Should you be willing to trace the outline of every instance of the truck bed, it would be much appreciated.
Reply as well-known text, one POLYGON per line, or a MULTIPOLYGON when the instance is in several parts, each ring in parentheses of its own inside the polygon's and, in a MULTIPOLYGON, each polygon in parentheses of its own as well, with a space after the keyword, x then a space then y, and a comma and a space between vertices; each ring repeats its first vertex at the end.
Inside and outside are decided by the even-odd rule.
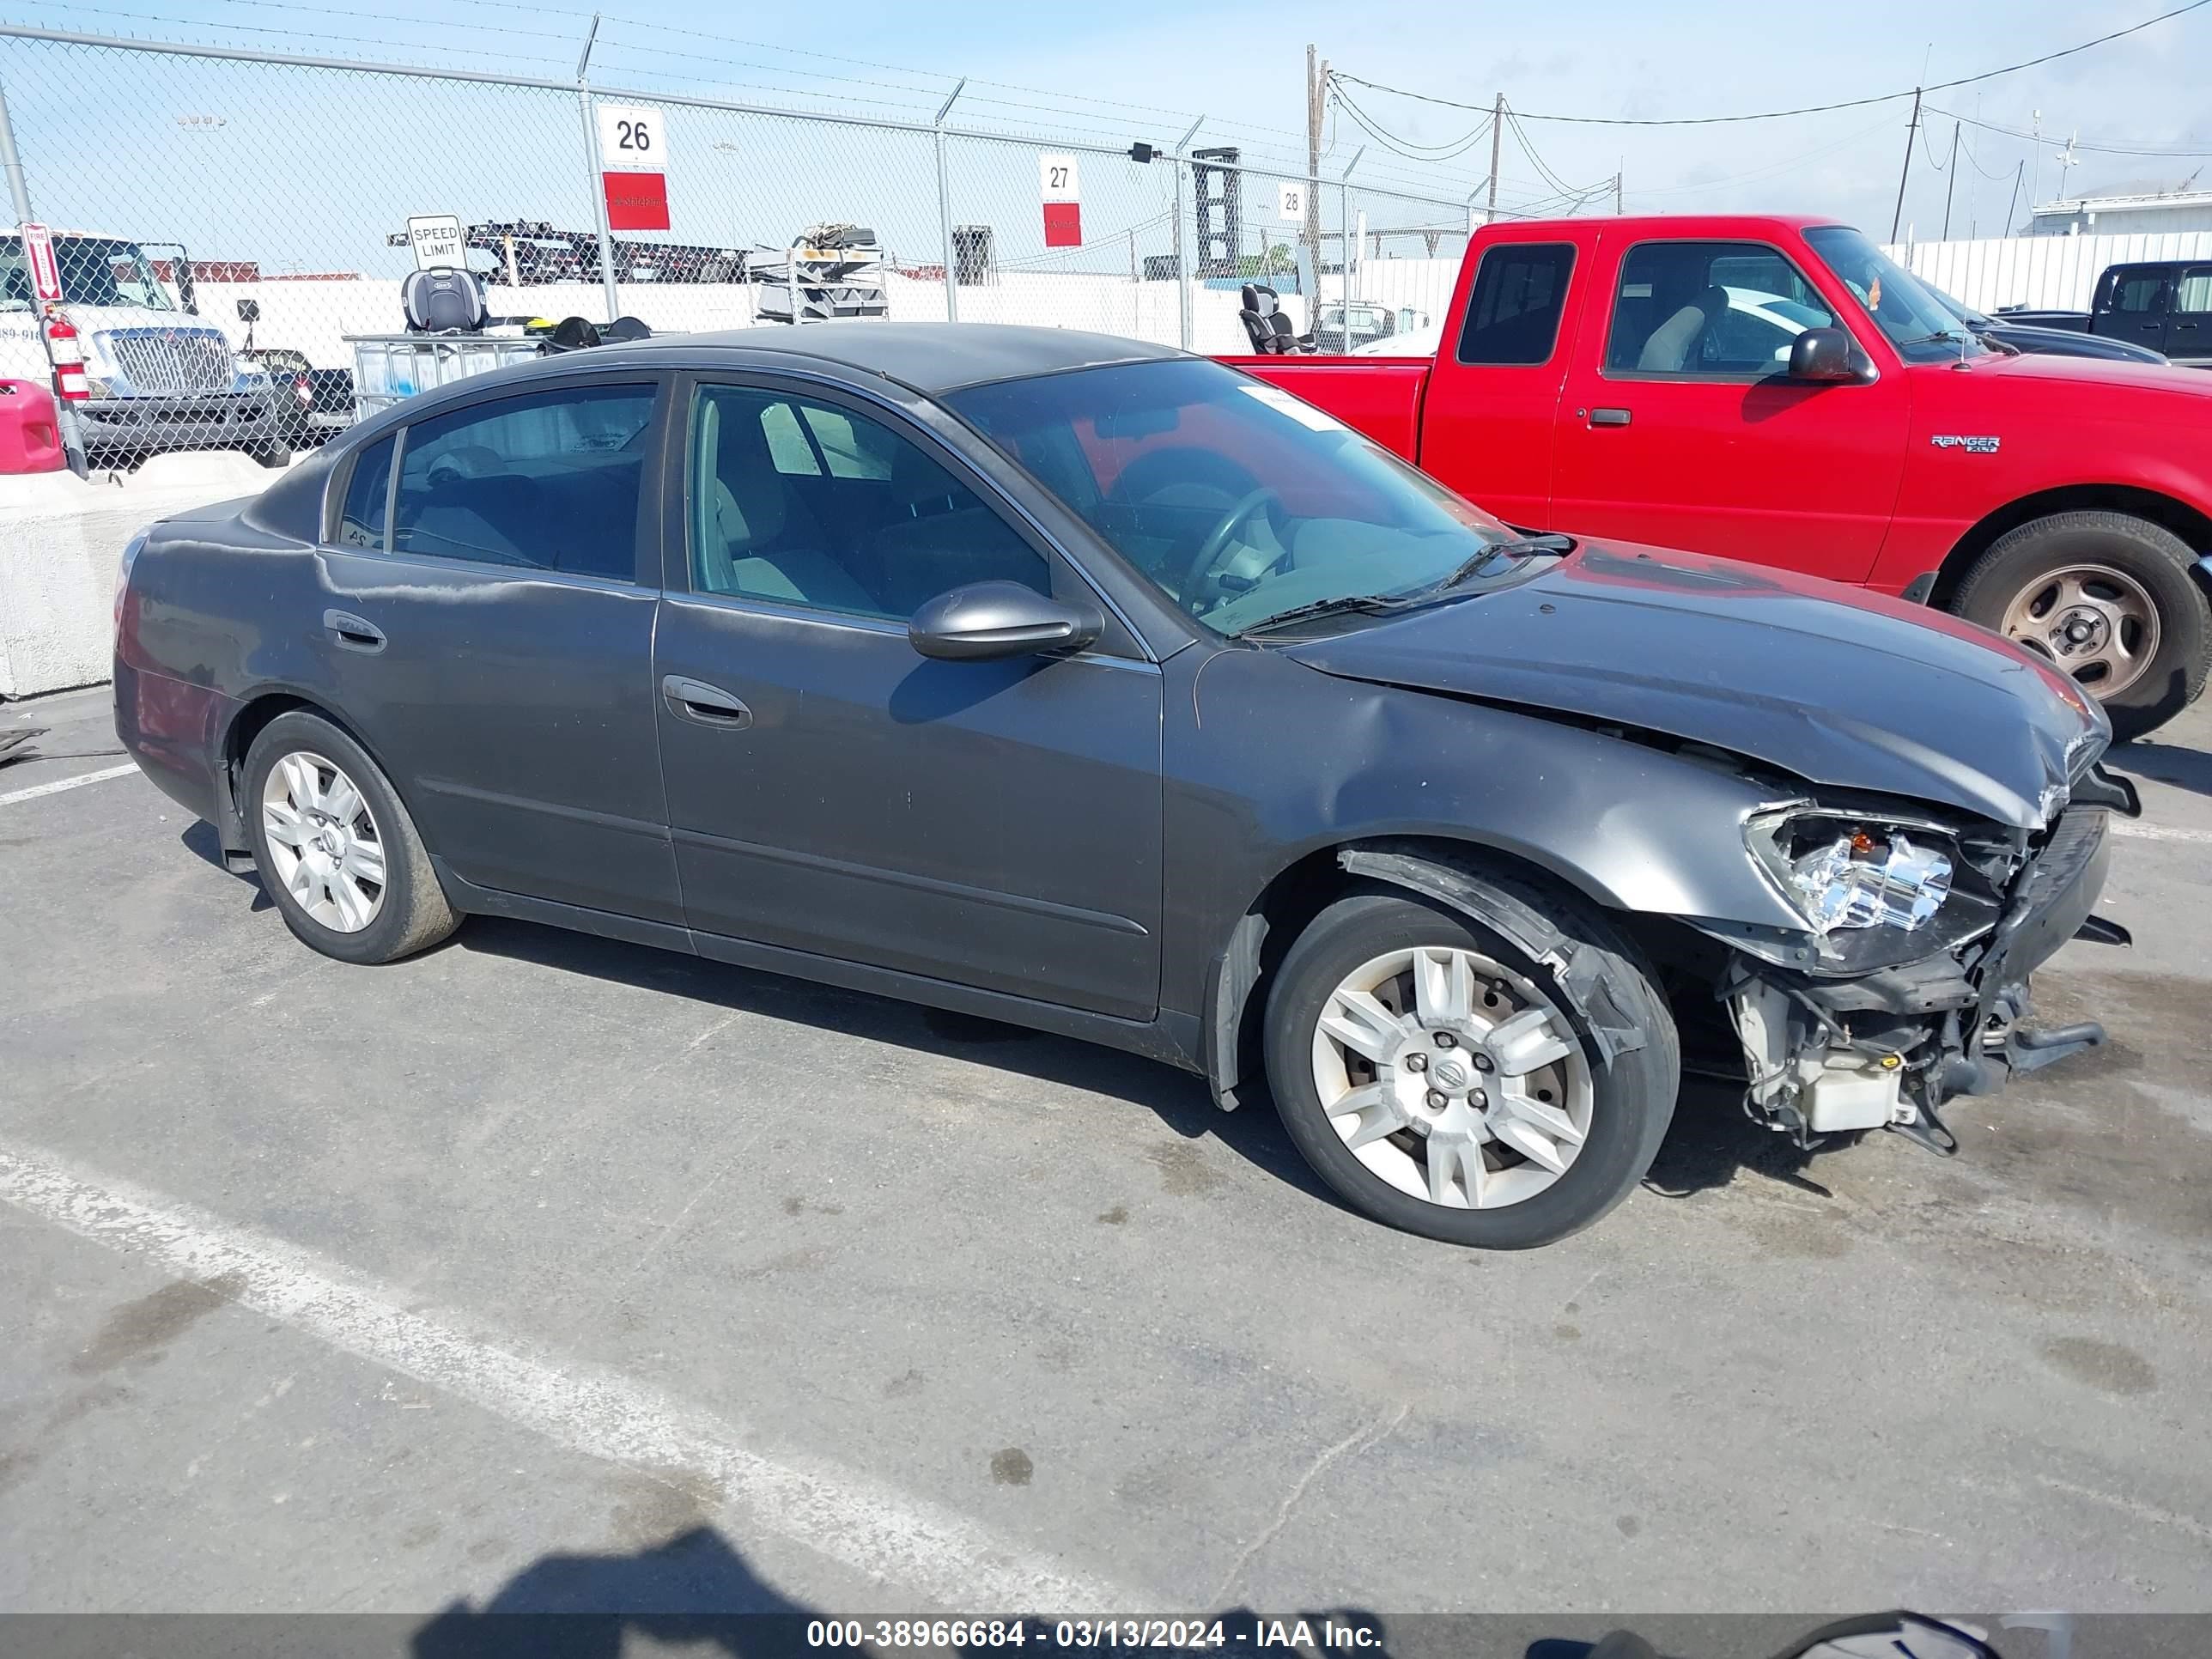
POLYGON ((1418 462, 1420 412, 1430 371, 1430 359, 1335 356, 1248 356, 1218 360, 1285 390, 1331 414, 1411 462, 1418 462))

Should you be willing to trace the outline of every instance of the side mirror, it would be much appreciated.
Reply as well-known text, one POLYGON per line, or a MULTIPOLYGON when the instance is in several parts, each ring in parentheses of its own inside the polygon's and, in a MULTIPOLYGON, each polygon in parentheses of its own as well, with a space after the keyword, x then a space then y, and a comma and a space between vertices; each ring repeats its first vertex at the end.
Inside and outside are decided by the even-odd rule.
POLYGON ((1788 378, 1795 381, 1831 383, 1859 381, 1863 376, 1853 340, 1844 330, 1832 326, 1808 328, 1796 336, 1791 344, 1788 363, 1788 378))
POLYGON ((260 317, 260 310, 257 299, 242 298, 236 301, 236 311, 239 320, 245 323, 251 324, 258 322, 260 317))
POLYGON ((1016 582, 992 580, 962 586, 928 601, 915 612, 908 625, 908 637, 915 650, 925 657, 949 660, 979 660, 1078 650, 1098 638, 1104 621, 1092 608, 1066 605, 1016 582))

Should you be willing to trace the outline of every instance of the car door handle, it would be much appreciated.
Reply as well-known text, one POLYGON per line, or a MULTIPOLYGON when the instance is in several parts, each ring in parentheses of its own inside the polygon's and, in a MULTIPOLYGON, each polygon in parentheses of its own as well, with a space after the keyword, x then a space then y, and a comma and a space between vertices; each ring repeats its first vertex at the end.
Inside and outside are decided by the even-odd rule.
POLYGON ((1631 423, 1632 415, 1629 410, 1623 408, 1593 408, 1589 411, 1588 422, 1590 427, 1626 427, 1631 423))
POLYGON ((326 633, 342 647, 368 653, 380 652, 387 642, 385 634, 374 624, 354 614, 332 609, 324 611, 323 623, 326 633))
POLYGON ((660 685, 665 701, 673 714, 699 723, 729 729, 742 729, 752 724, 751 711, 734 696, 705 683, 682 676, 665 676, 660 685))

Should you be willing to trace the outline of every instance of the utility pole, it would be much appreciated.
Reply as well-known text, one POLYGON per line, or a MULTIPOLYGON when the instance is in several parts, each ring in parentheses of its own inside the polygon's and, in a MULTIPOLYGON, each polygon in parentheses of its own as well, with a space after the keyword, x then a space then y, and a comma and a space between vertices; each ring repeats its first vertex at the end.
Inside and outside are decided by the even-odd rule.
POLYGON ((1911 117, 1909 124, 1907 139, 1890 240, 1894 245, 1902 216, 1902 209, 1921 112, 1922 91, 1916 87, 1911 117))
POLYGON ((1502 91, 1497 94, 1493 108, 1492 142, 1486 212, 1486 223, 1495 223, 1498 178, 1501 158, 1502 125, 1505 105, 1502 91))
POLYGON ((1623 200, 1623 173, 1617 171, 1613 181, 1614 213, 1616 216, 1621 216, 1624 211, 1623 200))
POLYGON ((1310 43, 1307 46, 1308 95, 1307 106, 1309 146, 1304 234, 1309 249, 1315 289, 1310 303, 1317 316, 1322 266, 1321 217, 1318 194, 1318 178, 1326 111, 1328 66, 1327 60, 1317 60, 1316 46, 1310 43))
POLYGON ((1943 238, 1948 241, 1951 222, 1952 205, 1956 178, 1962 123, 1954 123, 1954 133, 1947 180, 1946 207, 1943 225, 1943 238))
POLYGON ((2008 204, 2005 224, 2005 234, 2008 237, 2012 234, 2020 190, 2027 163, 2024 160, 2016 166, 2015 179, 2008 204))

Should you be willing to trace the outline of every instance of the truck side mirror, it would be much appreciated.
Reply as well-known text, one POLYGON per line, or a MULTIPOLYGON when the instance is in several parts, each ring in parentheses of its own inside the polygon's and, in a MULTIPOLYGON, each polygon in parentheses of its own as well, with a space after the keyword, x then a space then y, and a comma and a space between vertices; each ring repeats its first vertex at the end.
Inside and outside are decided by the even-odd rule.
POLYGON ((259 321, 260 313, 258 300, 251 298, 241 298, 235 302, 238 319, 243 323, 252 324, 259 321))
POLYGON ((1788 363, 1788 378, 1794 381, 1824 383, 1856 382, 1863 377, 1850 335, 1838 326, 1811 327, 1798 334, 1791 343, 1788 363))

